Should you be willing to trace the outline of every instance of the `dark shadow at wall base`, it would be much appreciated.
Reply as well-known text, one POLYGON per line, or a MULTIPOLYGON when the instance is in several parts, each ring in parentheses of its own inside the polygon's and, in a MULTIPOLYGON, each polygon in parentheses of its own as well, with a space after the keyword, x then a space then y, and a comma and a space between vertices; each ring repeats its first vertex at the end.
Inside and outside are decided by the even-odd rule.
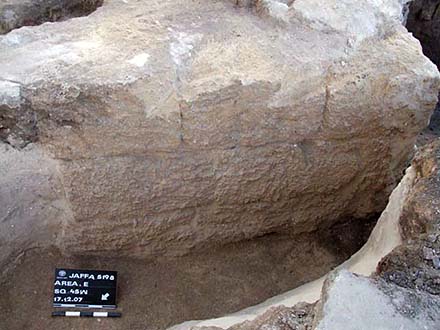
POLYGON ((15 29, 25 26, 33 26, 42 24, 46 22, 52 22, 61 21, 75 17, 87 16, 93 12, 103 4, 103 0, 18 0, 8 0, 0 2, 0 34, 5 34, 15 29))

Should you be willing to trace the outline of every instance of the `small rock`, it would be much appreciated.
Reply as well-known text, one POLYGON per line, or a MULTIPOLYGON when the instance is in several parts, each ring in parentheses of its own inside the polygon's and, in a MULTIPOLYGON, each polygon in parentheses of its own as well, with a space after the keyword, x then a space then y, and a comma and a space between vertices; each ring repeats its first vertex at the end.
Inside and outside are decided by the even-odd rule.
POLYGON ((432 259, 433 265, 436 269, 440 269, 440 257, 436 257, 438 256, 435 257, 432 259))
POLYGON ((432 234, 428 235, 427 239, 432 243, 435 243, 437 239, 437 235, 435 234, 432 234))
POLYGON ((431 260, 435 257, 435 253, 433 249, 425 247, 423 247, 423 256, 425 260, 431 260))

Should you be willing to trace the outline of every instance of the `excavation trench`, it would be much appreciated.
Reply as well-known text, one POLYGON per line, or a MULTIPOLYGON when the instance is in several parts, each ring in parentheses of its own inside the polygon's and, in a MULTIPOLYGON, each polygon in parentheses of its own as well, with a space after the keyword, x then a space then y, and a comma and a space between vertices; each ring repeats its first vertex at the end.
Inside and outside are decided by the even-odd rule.
POLYGON ((66 20, 75 17, 87 16, 93 12, 102 5, 103 0, 18 0, 8 0, 0 2, 0 34, 5 34, 15 29, 25 26, 33 26, 42 24, 46 22, 53 22, 66 20))
MULTIPOLYGON (((346 219, 338 224, 314 232, 293 237, 286 234, 274 233, 250 240, 212 248, 177 258, 141 259, 123 257, 119 258, 102 252, 101 257, 77 256, 66 257, 56 248, 34 248, 26 250, 9 263, 8 269, 2 270, 0 281, 0 330, 31 329, 99 329, 114 330, 118 329, 143 330, 165 329, 173 325, 189 320, 214 318, 243 309, 322 277, 328 272, 345 261, 363 246, 376 222, 378 215, 374 215, 367 219, 346 219), (118 299, 118 309, 124 318, 107 320, 51 318, 53 281, 55 267, 66 267, 115 270, 119 272, 118 299)), ((25 25, 36 25, 48 21, 56 21, 89 14, 100 5, 103 1, 68 1, 69 5, 62 5, 63 1, 43 1, 64 8, 59 11, 47 8, 36 13, 22 9, 24 14, 15 19, 11 12, 5 17, 6 10, 1 11, 0 34, 25 25)), ((320 287, 312 292, 319 294, 320 287)))
MULTIPOLYGON (((400 219, 403 205, 414 182, 415 170, 411 167, 407 169, 406 174, 391 195, 388 205, 381 215, 366 244, 346 261, 334 268, 341 269, 347 269, 355 273, 368 276, 375 272, 379 261, 403 242, 400 236, 400 219)), ((271 307, 283 305, 288 307, 292 307, 301 302, 314 303, 321 297, 321 292, 326 276, 309 282, 292 290, 271 298, 261 303, 222 317, 222 318, 191 321, 176 325, 169 330, 186 330, 193 326, 211 329, 225 329, 243 322, 252 320, 261 315, 271 307)), ((440 0, 415 0, 410 3, 406 27, 421 43, 424 54, 428 57, 440 68, 440 0)), ((440 137, 440 101, 439 101, 425 130, 421 132, 417 140, 417 145, 422 146, 440 137)))
POLYGON ((188 320, 218 317, 258 303, 321 276, 346 259, 361 247, 368 237, 377 217, 366 219, 352 219, 317 232, 292 238, 286 235, 272 234, 255 239, 173 259, 147 260, 119 258, 64 257, 56 248, 43 250, 34 249, 24 252, 3 275, 0 299, 0 329, 67 329, 137 329, 165 329, 170 326, 188 320), (53 275, 55 267, 73 267, 91 269, 110 269, 119 271, 118 308, 124 315, 121 320, 102 320, 99 324, 96 320, 80 319, 51 318, 52 305, 53 275))

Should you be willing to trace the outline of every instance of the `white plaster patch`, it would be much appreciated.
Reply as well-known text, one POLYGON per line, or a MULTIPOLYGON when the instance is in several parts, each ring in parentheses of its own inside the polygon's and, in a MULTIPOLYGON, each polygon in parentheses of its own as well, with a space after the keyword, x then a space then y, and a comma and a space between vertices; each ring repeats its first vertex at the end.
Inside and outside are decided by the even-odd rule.
POLYGON ((385 19, 390 19, 403 22, 405 19, 405 8, 411 0, 328 0, 324 1, 318 0, 296 0, 292 5, 295 11, 301 14, 303 18, 309 21, 309 24, 316 29, 325 30, 329 29, 347 33, 357 42, 359 42, 378 33, 379 29, 385 19))
POLYGON ((23 39, 22 35, 19 34, 14 31, 11 32, 3 36, 0 36, 0 43, 5 44, 3 45, 10 46, 19 45, 23 40, 23 39))
POLYGON ((44 57, 47 59, 64 59, 66 56, 69 59, 77 59, 79 54, 93 50, 99 48, 101 42, 94 40, 89 41, 85 41, 71 42, 53 45, 51 47, 47 47, 44 51, 44 57))
POLYGON ((405 22, 406 20, 406 14, 405 9, 407 6, 412 0, 370 0, 375 7, 378 9, 383 13, 388 16, 394 19, 400 20, 401 22, 405 22))
POLYGON ((244 78, 240 80, 241 84, 244 86, 249 86, 256 82, 256 80, 251 78, 244 78))
POLYGON ((91 38, 90 40, 86 40, 78 41, 71 43, 73 47, 77 48, 78 49, 96 49, 100 47, 101 47, 102 43, 100 39, 96 38, 91 38))
POLYGON ((20 84, 7 81, 0 81, 0 105, 6 105, 10 107, 14 107, 15 108, 20 106, 23 102, 21 95, 21 88, 20 84))
POLYGON ((287 4, 280 1, 272 0, 264 0, 264 4, 267 9, 268 9, 269 13, 270 16, 282 21, 288 21, 287 15, 289 8, 287 4))
POLYGON ((308 23, 313 27, 320 30, 325 30, 329 29, 338 31, 349 34, 355 40, 359 42, 366 38, 370 37, 376 34, 380 23, 380 18, 376 16, 375 3, 373 2, 379 0, 329 0, 325 1, 315 0, 298 0, 293 3, 294 9, 310 22, 308 23))
POLYGON ((77 54, 72 52, 72 53, 65 54, 62 58, 62 61, 66 63, 71 65, 77 63, 81 61, 81 57, 77 54))
POLYGON ((36 63, 38 58, 42 61, 61 61, 70 65, 76 64, 80 62, 85 58, 90 59, 100 56, 100 52, 96 52, 101 47, 102 43, 99 39, 95 38, 90 39, 92 40, 85 40, 73 42, 69 42, 60 44, 53 45, 41 51, 34 59, 34 63, 36 63))
POLYGON ((146 53, 142 53, 135 56, 126 62, 138 67, 142 67, 149 61, 150 55, 146 53))
POLYGON ((174 40, 170 45, 170 53, 174 63, 178 66, 182 65, 184 61, 188 60, 191 56, 193 50, 196 43, 201 40, 202 36, 199 34, 189 35, 183 32, 180 32, 174 35, 175 42, 174 40))

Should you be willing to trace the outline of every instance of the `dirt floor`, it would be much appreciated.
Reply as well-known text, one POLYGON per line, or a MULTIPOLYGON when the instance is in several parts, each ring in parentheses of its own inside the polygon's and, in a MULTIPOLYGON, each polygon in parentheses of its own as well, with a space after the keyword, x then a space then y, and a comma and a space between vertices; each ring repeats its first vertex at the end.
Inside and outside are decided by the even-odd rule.
POLYGON ((208 318, 223 315, 257 303, 319 277, 347 258, 363 244, 375 222, 374 218, 359 224, 358 220, 333 227, 321 232, 302 236, 300 240, 276 234, 268 235, 260 238, 223 247, 206 254, 196 254, 179 258, 150 261, 131 259, 76 257, 65 258, 56 250, 30 250, 23 254, 3 277, 0 286, 0 330, 71 330, 75 329, 138 330, 164 329, 169 326, 187 320, 208 318), (118 311, 122 312, 122 319, 68 318, 64 317, 52 318, 52 295, 55 267, 118 270, 118 311))

